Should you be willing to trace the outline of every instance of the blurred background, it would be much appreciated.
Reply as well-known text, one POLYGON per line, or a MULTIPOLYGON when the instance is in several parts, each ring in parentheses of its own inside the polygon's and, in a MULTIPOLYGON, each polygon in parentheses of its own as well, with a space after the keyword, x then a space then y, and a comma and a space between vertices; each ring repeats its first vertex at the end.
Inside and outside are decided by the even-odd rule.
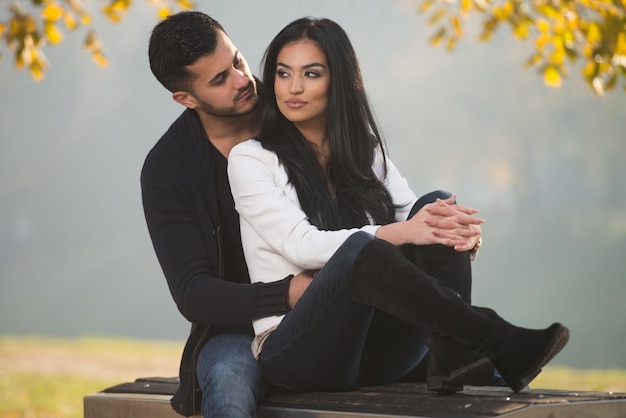
MULTIPOLYGON (((626 368, 626 279, 626 93, 617 91, 598 98, 574 71, 559 90, 545 87, 541 75, 522 67, 533 46, 513 39, 508 30, 500 30, 492 41, 483 45, 470 32, 453 54, 427 44, 433 31, 406 1, 359 2, 354 0, 283 0, 268 2, 232 0, 198 2, 197 8, 220 21, 257 75, 263 50, 277 32, 289 22, 304 15, 333 18, 347 30, 359 57, 367 88, 389 148, 389 155, 418 195, 436 188, 455 192, 460 202, 479 208, 486 222, 483 228, 484 244, 474 265, 474 304, 491 306, 511 321, 530 327, 542 327, 559 320, 570 327, 573 338, 553 363, 582 368, 626 368)), ((101 70, 82 49, 82 37, 69 34, 63 43, 46 51, 52 64, 43 81, 35 83, 27 72, 15 70, 8 53, 0 63, 0 335, 85 336, 113 336, 184 341, 189 327, 175 307, 152 249, 141 207, 139 175, 146 154, 182 110, 152 76, 147 61, 147 39, 158 18, 146 2, 136 2, 123 22, 114 25, 95 15, 94 27, 104 41, 109 67, 101 70)))

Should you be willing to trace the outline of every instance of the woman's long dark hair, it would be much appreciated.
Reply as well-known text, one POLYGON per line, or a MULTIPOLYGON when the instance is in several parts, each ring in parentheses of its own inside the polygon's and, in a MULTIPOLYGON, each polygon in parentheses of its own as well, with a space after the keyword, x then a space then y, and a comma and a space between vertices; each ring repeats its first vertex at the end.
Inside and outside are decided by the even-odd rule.
POLYGON ((265 148, 277 154, 297 192, 301 205, 311 223, 324 230, 333 230, 351 227, 359 227, 367 223, 366 213, 372 217, 377 225, 393 222, 395 209, 388 191, 374 173, 372 167, 375 147, 379 147, 384 154, 383 142, 365 92, 357 57, 346 33, 338 24, 328 19, 301 18, 287 25, 271 42, 264 55, 263 87, 265 111, 261 133, 259 139, 265 148), (326 175, 320 165, 313 145, 306 140, 296 127, 281 114, 277 106, 274 88, 278 54, 287 43, 303 39, 316 41, 326 56, 330 74, 330 85, 328 107, 328 131, 330 151, 326 175))

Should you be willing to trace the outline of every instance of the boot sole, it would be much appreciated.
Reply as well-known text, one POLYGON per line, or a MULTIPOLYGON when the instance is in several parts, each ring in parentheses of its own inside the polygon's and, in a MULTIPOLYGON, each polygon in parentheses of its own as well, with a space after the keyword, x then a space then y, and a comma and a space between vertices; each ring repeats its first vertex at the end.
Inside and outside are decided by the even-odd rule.
POLYGON ((484 357, 476 361, 453 371, 449 376, 427 377, 427 390, 436 392, 441 395, 447 395, 462 391, 464 385, 486 386, 494 382, 494 368, 493 364, 489 358, 484 357))
POLYGON ((537 360, 535 364, 527 371, 525 375, 520 378, 516 381, 511 382, 507 382, 513 391, 518 392, 522 390, 541 372, 543 367, 559 353, 566 345, 569 339, 569 330, 564 325, 559 324, 554 333, 554 334, 546 348, 542 354, 537 360))

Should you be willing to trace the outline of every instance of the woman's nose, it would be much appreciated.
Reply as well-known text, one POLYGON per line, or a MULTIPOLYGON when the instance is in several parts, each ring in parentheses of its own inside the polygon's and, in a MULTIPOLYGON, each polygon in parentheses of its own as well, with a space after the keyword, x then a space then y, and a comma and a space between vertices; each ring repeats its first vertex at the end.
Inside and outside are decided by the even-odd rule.
POLYGON ((302 81, 300 77, 296 76, 292 78, 290 85, 290 93, 295 94, 302 93, 303 91, 303 85, 302 81))

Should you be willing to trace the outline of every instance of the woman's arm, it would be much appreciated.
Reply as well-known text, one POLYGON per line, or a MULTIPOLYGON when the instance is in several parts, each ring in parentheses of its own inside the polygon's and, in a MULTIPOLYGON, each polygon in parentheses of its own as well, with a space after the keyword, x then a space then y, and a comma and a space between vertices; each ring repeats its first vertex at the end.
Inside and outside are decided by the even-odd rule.
POLYGON ((234 147, 229 156, 228 173, 236 209, 242 218, 242 237, 245 241, 252 238, 244 235, 255 235, 254 239, 261 239, 269 250, 280 254, 291 263, 305 270, 316 270, 321 268, 350 235, 360 230, 374 234, 379 226, 367 225, 359 229, 355 228, 332 231, 320 230, 309 222, 306 215, 300 206, 295 189, 289 183, 287 175, 274 153, 263 149, 260 143, 251 139, 234 147))

